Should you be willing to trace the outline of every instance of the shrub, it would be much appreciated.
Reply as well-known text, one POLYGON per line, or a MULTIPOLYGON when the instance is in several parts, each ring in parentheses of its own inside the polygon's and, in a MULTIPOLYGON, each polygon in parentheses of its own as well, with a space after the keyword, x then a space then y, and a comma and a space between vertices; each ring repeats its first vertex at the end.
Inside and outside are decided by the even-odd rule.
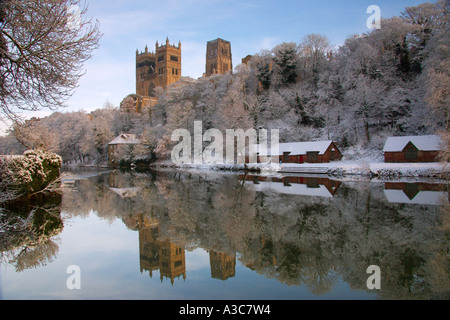
POLYGON ((52 182, 59 177, 62 160, 60 156, 52 153, 45 153, 39 150, 29 150, 24 152, 24 156, 6 157, 0 158, 0 192, 7 198, 25 195, 43 190, 52 182))

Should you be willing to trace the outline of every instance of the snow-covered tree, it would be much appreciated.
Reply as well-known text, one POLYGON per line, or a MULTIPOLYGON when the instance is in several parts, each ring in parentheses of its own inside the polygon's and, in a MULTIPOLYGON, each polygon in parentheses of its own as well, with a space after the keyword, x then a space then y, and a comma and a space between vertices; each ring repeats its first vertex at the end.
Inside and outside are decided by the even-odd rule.
POLYGON ((427 54, 427 58, 424 63, 424 79, 427 90, 426 95, 426 101, 434 108, 435 112, 442 116, 445 126, 449 131, 450 127, 449 121, 450 114, 449 110, 450 106, 449 90, 450 86, 450 61, 448 57, 450 56, 450 27, 448 24, 440 30, 436 31, 430 41, 426 50, 427 54))
POLYGON ((298 58, 297 49, 297 45, 292 42, 288 43, 283 43, 277 46, 273 50, 273 81, 276 86, 285 86, 293 84, 297 81, 298 74, 297 73, 298 58))
POLYGON ((22 123, 17 122, 14 124, 12 133, 20 143, 29 149, 38 149, 47 152, 54 152, 58 151, 59 143, 59 137, 54 131, 50 130, 49 126, 39 119, 33 118, 22 123))
POLYGON ((318 34, 309 34, 303 38, 301 43, 299 44, 300 66, 299 72, 302 78, 307 81, 311 79, 313 83, 317 83, 319 74, 324 71, 328 60, 328 56, 332 50, 332 46, 330 42, 326 36, 318 34))
POLYGON ((80 0, 62 0, 58 1, 48 0, 2 0, 0 4, 0 115, 15 119, 19 111, 24 110, 34 111, 43 108, 54 109, 63 106, 76 87, 78 81, 83 74, 82 69, 84 62, 90 59, 93 50, 97 48, 101 35, 98 24, 91 20, 86 18, 87 8, 80 0), (71 8, 77 8, 77 14, 72 13, 71 8))
POLYGON ((259 54, 254 55, 251 59, 251 67, 255 74, 255 76, 259 82, 260 85, 263 90, 266 90, 270 88, 272 82, 272 78, 273 70, 272 72, 273 62, 273 56, 271 52, 266 50, 262 50, 259 54))
POLYGON ((111 123, 113 123, 114 115, 117 111, 113 109, 103 108, 95 111, 90 114, 91 119, 92 131, 92 138, 88 139, 97 154, 96 159, 99 162, 107 160, 108 147, 108 143, 113 140, 116 136, 116 134, 113 130, 111 123))

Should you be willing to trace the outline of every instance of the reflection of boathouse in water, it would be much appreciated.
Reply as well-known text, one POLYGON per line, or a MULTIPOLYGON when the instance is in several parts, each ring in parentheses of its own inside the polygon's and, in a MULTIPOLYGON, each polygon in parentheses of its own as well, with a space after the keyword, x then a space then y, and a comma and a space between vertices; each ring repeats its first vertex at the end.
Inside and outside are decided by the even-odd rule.
POLYGON ((446 201, 450 201, 450 194, 446 184, 420 183, 392 182, 386 182, 384 192, 388 202, 393 203, 412 204, 435 205, 441 205, 446 201))
POLYGON ((281 178, 277 177, 270 177, 254 175, 239 175, 239 180, 251 182, 250 187, 256 191, 263 192, 272 192, 284 194, 332 198, 336 193, 341 183, 340 181, 329 179, 328 177, 314 176, 286 176, 281 178))

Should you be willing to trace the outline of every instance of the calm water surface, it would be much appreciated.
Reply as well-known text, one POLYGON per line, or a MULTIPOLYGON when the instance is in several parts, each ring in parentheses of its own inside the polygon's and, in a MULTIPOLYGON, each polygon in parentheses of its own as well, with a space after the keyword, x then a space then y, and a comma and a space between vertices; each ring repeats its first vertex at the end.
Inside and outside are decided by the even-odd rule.
POLYGON ((164 171, 146 173, 116 172, 79 172, 64 173, 63 195, 43 199, 38 203, 17 205, 0 211, 4 231, 0 235, 0 298, 5 299, 307 299, 449 299, 449 191, 447 185, 436 181, 341 181, 321 176, 288 176, 270 177, 229 173, 164 171), (381 274, 381 289, 367 289, 367 268, 371 265, 379 266, 381 274), (13 232, 6 226, 28 218, 28 227, 13 232), (76 274, 81 288, 69 290, 67 283, 76 274), (79 266, 78 274, 68 273, 68 266, 79 266))

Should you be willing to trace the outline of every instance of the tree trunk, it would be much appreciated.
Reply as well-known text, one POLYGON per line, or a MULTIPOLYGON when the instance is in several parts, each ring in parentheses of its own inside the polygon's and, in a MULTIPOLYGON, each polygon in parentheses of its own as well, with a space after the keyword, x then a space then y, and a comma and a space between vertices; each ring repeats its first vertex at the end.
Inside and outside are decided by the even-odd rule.
POLYGON ((367 120, 365 118, 364 120, 364 127, 367 140, 367 142, 370 142, 369 124, 367 120))

